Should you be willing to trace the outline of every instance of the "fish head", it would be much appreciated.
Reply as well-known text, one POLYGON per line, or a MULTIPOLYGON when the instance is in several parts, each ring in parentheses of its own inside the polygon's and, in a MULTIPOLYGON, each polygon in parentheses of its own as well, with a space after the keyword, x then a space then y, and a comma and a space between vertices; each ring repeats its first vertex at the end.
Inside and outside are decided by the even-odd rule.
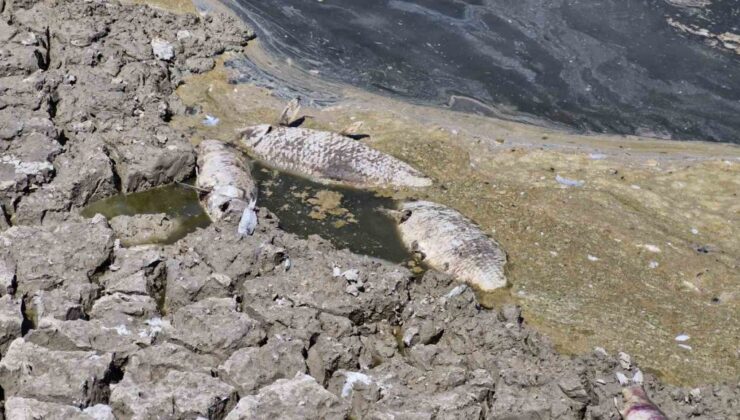
POLYGON ((272 130, 272 126, 268 124, 262 124, 260 125, 252 126, 239 130, 240 135, 242 144, 247 147, 251 148, 257 145, 262 139, 266 135, 272 130))
POLYGON ((645 391, 642 386, 634 385, 636 386, 623 387, 622 392, 624 399, 627 404, 638 404, 651 403, 645 391))

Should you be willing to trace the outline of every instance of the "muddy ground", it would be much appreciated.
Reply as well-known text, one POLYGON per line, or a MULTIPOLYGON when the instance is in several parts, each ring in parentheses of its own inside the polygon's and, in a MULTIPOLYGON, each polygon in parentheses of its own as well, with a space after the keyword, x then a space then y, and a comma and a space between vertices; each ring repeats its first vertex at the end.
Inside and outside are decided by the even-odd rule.
MULTIPOLYGON (((633 371, 643 357, 628 363, 611 344, 572 356, 556 351, 557 346, 529 324, 547 328, 548 299, 527 299, 547 294, 533 249, 550 249, 534 223, 549 211, 567 211, 576 234, 595 247, 590 251, 606 267, 613 267, 610 252, 643 252, 620 235, 623 216, 604 219, 624 245, 599 245, 599 228, 582 220, 600 220, 590 205, 581 217, 570 204, 607 196, 593 192, 591 184, 614 186, 608 172, 596 179, 586 156, 511 146, 534 131, 499 123, 512 137, 501 137, 507 153, 477 152, 485 161, 470 160, 468 135, 451 127, 422 127, 426 114, 406 114, 407 121, 388 114, 365 114, 359 104, 382 104, 383 98, 360 100, 318 114, 309 124, 326 127, 347 122, 351 116, 366 118, 372 145, 400 156, 434 176, 439 186, 424 195, 456 204, 504 242, 511 257, 510 274, 519 300, 482 309, 474 293, 433 270, 418 277, 400 265, 338 249, 316 235, 303 239, 284 231, 270 208, 260 207, 258 231, 252 237, 238 238, 235 225, 215 224, 197 229, 171 245, 123 243, 140 232, 159 239, 167 233, 166 215, 112 221, 101 215, 85 218, 78 214, 86 205, 117 194, 144 191, 193 176, 195 146, 201 136, 223 137, 237 124, 271 118, 280 101, 260 90, 228 84, 217 66, 222 53, 242 53, 252 34, 229 16, 180 14, 111 2, 0 0, 0 152, 0 199, 4 216, 0 220, 0 378, 5 418, 296 418, 619 418, 612 399, 620 393, 614 371, 633 371), (540 153, 558 165, 557 172, 587 180, 583 189, 545 188, 549 167, 525 177, 540 153), (475 177, 484 177, 491 186, 474 189, 496 195, 500 213, 476 214, 470 203, 475 177), (510 203, 539 194, 554 201, 537 216, 528 202, 520 202, 521 213, 512 214, 510 203), (201 128, 205 112, 220 116, 222 123, 211 131, 201 128), (493 180, 494 163, 508 166, 507 178, 493 180), (513 180, 534 186, 528 190, 497 187, 513 180), (471 163, 489 172, 471 171, 471 163)), ((723 264, 730 269, 737 239, 722 221, 723 203, 732 210, 733 200, 722 201, 724 184, 736 182, 734 162, 700 158, 684 172, 662 173, 671 160, 658 160, 657 169, 633 169, 625 182, 642 185, 620 189, 627 195, 666 177, 665 188, 681 181, 693 188, 706 170, 721 178, 706 186, 708 218, 690 225, 713 240, 706 257, 716 260, 700 288, 721 287, 723 264)), ((738 384, 725 373, 736 368, 737 353, 724 372, 704 372, 700 387, 677 387, 647 372, 647 391, 671 418, 731 418, 738 412, 738 384)), ((662 236, 642 243, 661 247, 661 256, 693 270, 694 253, 669 251, 663 242, 672 230, 654 228, 662 220, 685 222, 673 201, 654 200, 664 219, 645 228, 635 215, 634 229, 662 236)), ((730 314, 722 328, 731 336, 737 296, 719 294, 715 307, 730 314)), ((607 331, 640 318, 632 310, 616 322, 598 321, 607 331)), ((569 268, 559 271, 563 294, 570 286, 569 268)), ((579 309, 560 304, 560 311, 577 315, 579 309)), ((566 251, 581 255, 580 241, 566 251)), ((649 343, 660 339, 643 333, 649 343)), ((400 198, 409 192, 389 192, 400 198)), ((670 237, 676 248, 684 243, 670 237)))

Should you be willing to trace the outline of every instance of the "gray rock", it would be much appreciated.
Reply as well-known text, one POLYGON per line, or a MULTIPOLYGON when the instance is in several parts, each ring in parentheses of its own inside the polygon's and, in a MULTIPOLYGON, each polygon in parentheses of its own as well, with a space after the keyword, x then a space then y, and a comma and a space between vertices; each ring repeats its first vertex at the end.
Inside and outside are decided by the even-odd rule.
POLYGON ((260 388, 273 382, 278 379, 292 378, 298 373, 306 373, 306 366, 303 355, 304 345, 301 341, 292 340, 279 336, 269 338, 268 344, 258 348, 244 348, 233 353, 229 359, 219 366, 219 377, 236 387, 241 395, 247 395, 260 388))
POLYGON ((142 214, 131 216, 124 215, 113 217, 109 222, 116 235, 124 246, 159 243, 165 241, 173 232, 177 227, 177 223, 163 213, 158 214, 142 214))
POLYGON ((226 298, 233 295, 234 282, 231 277, 226 274, 213 272, 210 264, 204 263, 203 258, 193 249, 182 250, 169 258, 166 263, 167 275, 166 296, 165 305, 168 311, 174 311, 199 300, 211 297, 226 298))
POLYGON ((67 222, 55 227, 37 227, 15 226, 0 234, 0 247, 8 249, 16 267, 17 293, 24 294, 43 290, 48 291, 71 285, 88 285, 94 273, 108 262, 113 244, 113 235, 104 218, 95 218, 87 221, 67 222))
POLYGON ((24 397, 79 406, 88 406, 106 400, 108 393, 108 384, 113 355, 108 353, 100 354, 82 351, 55 351, 27 342, 22 337, 13 341, 0 363, 0 384, 5 392, 6 397, 24 397))
POLYGON ((137 382, 153 382, 164 376, 166 372, 173 370, 184 372, 202 373, 210 376, 218 367, 219 361, 215 356, 196 353, 178 344, 167 342, 163 342, 143 349, 132 355, 126 368, 126 373, 133 380, 137 382))
POLYGON ((140 129, 133 129, 118 136, 108 139, 110 154, 121 182, 121 188, 123 192, 132 192, 144 190, 175 181, 182 181, 188 177, 194 172, 195 164, 195 153, 191 144, 180 136, 171 135, 164 146, 160 145, 155 136, 140 129))
POLYGON ((199 352, 212 354, 224 360, 237 350, 245 347, 256 346, 265 341, 266 334, 261 323, 246 313, 237 311, 237 305, 234 299, 224 298, 208 298, 180 309, 172 315, 171 322, 173 329, 170 335, 170 340, 183 345, 191 349, 195 349, 199 352))
POLYGON ((139 382, 129 378, 128 371, 121 382, 111 387, 110 403, 116 416, 120 418, 136 419, 169 418, 177 419, 204 418, 221 418, 232 409, 237 400, 237 395, 234 388, 209 375, 199 373, 170 370, 165 373, 155 381, 149 382, 139 382))
POLYGON ((193 57, 187 59, 185 63, 186 68, 192 73, 198 74, 207 72, 211 70, 215 67, 215 61, 211 58, 206 57, 206 58, 193 57))
POLYGON ((21 336, 22 328, 23 316, 21 312, 21 301, 7 295, 0 297, 0 354, 5 354, 8 347, 12 341, 21 336))
POLYGON ((348 414, 348 407, 334 395, 323 388, 310 376, 300 373, 291 379, 281 379, 269 386, 262 388, 258 394, 243 397, 234 409, 226 416, 226 420, 266 419, 294 419, 298 418, 345 419, 348 414))
POLYGON ((134 295, 116 292, 110 295, 103 296, 94 303, 89 313, 90 319, 98 319, 109 325, 125 325, 135 319, 143 321, 158 317, 160 316, 156 301, 151 297, 147 295, 134 295))
POLYGON ((149 245, 143 245, 129 248, 115 248, 113 262, 109 268, 99 279, 99 283, 103 286, 105 293, 109 294, 118 292, 128 294, 148 295, 154 297, 157 301, 162 300, 166 281, 165 257, 161 247, 149 245))
POLYGON ((64 321, 44 317, 25 337, 26 341, 52 350, 71 351, 95 351, 101 353, 109 352, 114 355, 114 362, 117 367, 122 366, 126 359, 141 349, 141 347, 151 345, 154 335, 151 326, 143 323, 107 324, 98 320, 86 321, 82 320, 64 321))
POLYGON ((55 420, 115 420, 111 409, 108 405, 99 404, 83 409, 70 405, 41 401, 29 398, 11 397, 5 403, 5 415, 7 419, 22 420, 32 420, 36 419, 55 420))
POLYGON ((93 139, 82 142, 75 142, 67 152, 58 157, 55 161, 57 175, 52 181, 31 194, 22 198, 17 206, 15 218, 17 224, 38 224, 51 221, 58 222, 65 220, 68 216, 68 212, 74 208, 80 208, 90 203, 117 193, 115 175, 112 168, 112 164, 101 142, 93 139))

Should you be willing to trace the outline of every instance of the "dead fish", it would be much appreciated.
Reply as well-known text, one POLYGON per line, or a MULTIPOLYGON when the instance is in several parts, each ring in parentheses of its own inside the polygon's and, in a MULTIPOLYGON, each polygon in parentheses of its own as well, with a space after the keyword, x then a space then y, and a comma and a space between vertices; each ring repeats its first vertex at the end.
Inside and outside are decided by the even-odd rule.
POLYGON ((428 187, 433 182, 423 174, 404 162, 337 133, 300 128, 280 127, 272 127, 268 125, 260 125, 243 129, 241 143, 253 157, 281 170, 308 177, 320 182, 346 184, 357 187, 428 187))
POLYGON ((237 230, 240 235, 251 235, 256 228, 257 220, 255 209, 257 198, 257 188, 243 154, 229 145, 217 140, 205 140, 199 145, 197 187, 204 195, 202 201, 209 216, 213 221, 230 220, 234 217, 240 217, 239 224, 237 230))
POLYGON ((283 126, 291 126, 296 123, 300 120, 299 115, 301 109, 300 100, 299 98, 294 98, 288 103, 281 113, 278 119, 278 125, 283 126))
POLYGON ((624 374, 620 373, 616 374, 618 380, 623 387, 622 392, 625 404, 623 408, 619 410, 621 417, 625 420, 668 420, 665 415, 649 398, 642 385, 643 381, 643 374, 638 370, 635 374, 630 382, 624 374))
POLYGON ((450 274, 460 281, 464 282, 482 291, 489 292, 507 286, 507 280, 504 274, 504 266, 506 262, 506 255, 497 242, 490 238, 472 221, 453 209, 439 204, 426 201, 404 202, 400 212, 399 229, 404 243, 413 251, 421 252, 428 263, 437 270, 450 274))

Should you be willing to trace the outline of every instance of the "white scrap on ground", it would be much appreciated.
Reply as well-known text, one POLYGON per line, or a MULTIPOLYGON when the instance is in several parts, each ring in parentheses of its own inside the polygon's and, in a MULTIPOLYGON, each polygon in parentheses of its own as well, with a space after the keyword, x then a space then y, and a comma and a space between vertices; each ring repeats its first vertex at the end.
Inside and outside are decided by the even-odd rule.
POLYGON ((370 385, 373 381, 371 377, 365 374, 358 372, 354 372, 345 371, 340 372, 345 376, 346 380, 344 385, 342 389, 341 396, 345 398, 349 397, 351 394, 355 384, 360 383, 366 385, 370 385))
POLYGON ((569 187, 582 187, 585 185, 585 181, 581 180, 576 180, 563 177, 559 175, 556 175, 556 181, 560 184, 569 187))

